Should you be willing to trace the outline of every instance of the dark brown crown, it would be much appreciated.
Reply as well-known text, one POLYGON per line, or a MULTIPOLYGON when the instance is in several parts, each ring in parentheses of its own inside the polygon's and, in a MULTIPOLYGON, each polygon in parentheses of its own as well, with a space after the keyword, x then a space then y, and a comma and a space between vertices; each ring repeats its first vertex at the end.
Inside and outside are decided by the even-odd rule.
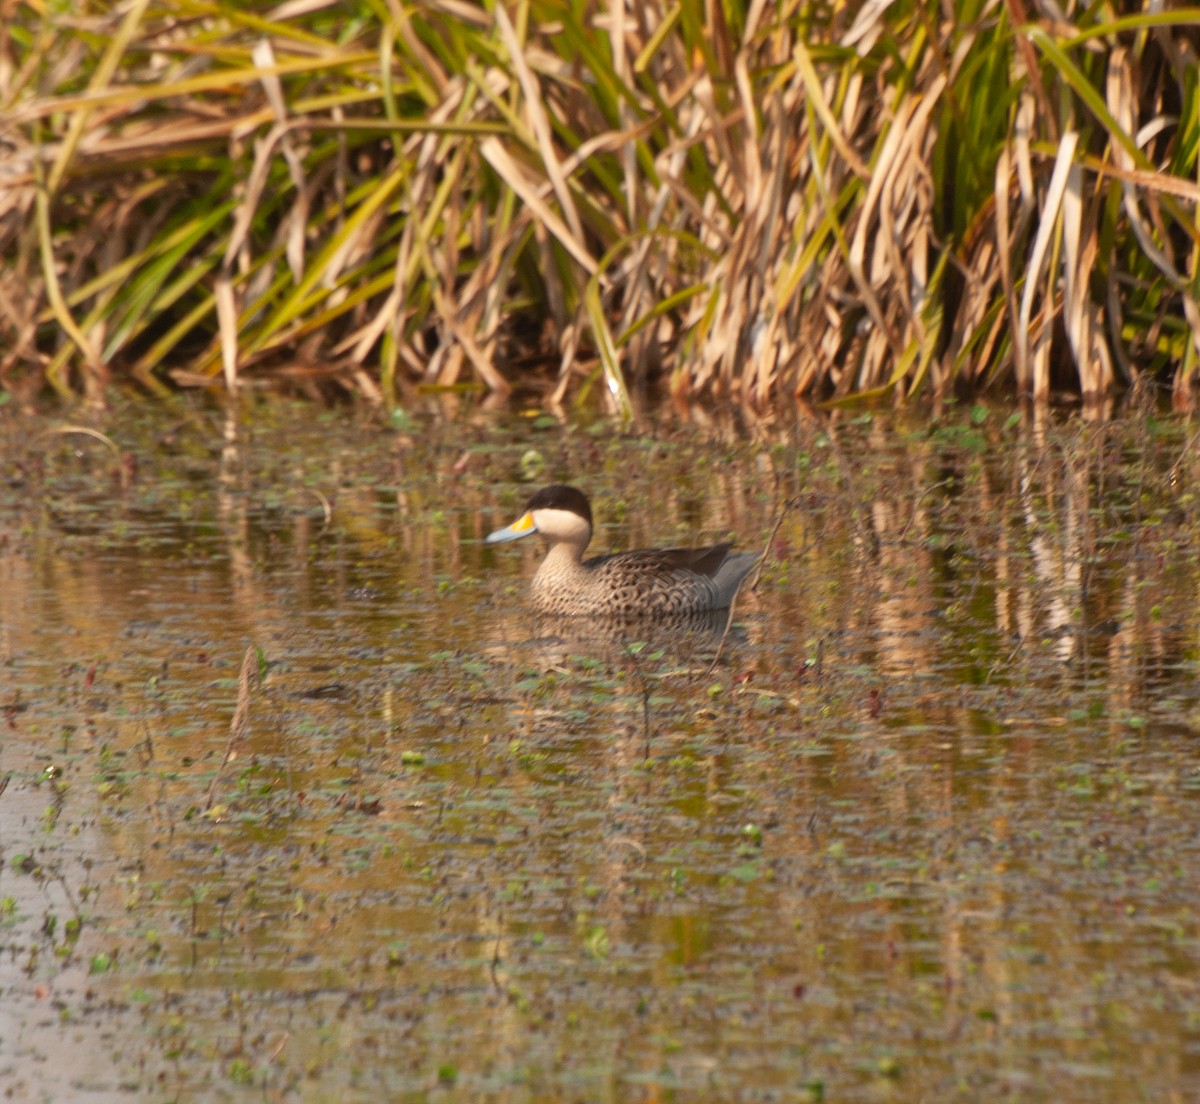
POLYGON ((577 488, 561 484, 553 484, 540 489, 530 498, 526 506, 527 511, 546 509, 554 509, 567 511, 582 517, 591 528, 593 524, 591 508, 587 496, 577 488))

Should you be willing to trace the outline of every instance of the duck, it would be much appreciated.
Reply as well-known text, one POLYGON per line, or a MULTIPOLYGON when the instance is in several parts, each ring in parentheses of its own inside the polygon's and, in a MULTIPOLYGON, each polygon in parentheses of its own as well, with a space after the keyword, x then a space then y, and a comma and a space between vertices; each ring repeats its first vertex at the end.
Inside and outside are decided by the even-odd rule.
POLYGON ((644 549, 582 558, 593 536, 593 517, 589 499, 582 490, 562 483, 543 487, 529 499, 521 516, 508 526, 488 534, 486 544, 514 541, 537 532, 547 544, 547 552, 531 583, 532 603, 539 614, 627 620, 633 618, 666 618, 705 614, 729 610, 744 580, 760 559, 757 554, 732 552, 732 542, 697 548, 644 549))

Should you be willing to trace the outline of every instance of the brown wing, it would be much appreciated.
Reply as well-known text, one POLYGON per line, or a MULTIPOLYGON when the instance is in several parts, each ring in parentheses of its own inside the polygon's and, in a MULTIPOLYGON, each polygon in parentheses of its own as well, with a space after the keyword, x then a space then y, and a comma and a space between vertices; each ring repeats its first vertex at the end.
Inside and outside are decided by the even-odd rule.
POLYGON ((642 550, 598 556, 586 561, 585 566, 591 569, 603 569, 656 576, 676 570, 686 570, 705 577, 713 577, 727 557, 732 544, 728 542, 716 545, 698 548, 682 548, 642 550))
POLYGON ((698 574, 713 577, 726 559, 732 546, 731 541, 711 546, 693 549, 671 549, 668 554, 686 557, 685 561, 677 566, 683 566, 698 574))

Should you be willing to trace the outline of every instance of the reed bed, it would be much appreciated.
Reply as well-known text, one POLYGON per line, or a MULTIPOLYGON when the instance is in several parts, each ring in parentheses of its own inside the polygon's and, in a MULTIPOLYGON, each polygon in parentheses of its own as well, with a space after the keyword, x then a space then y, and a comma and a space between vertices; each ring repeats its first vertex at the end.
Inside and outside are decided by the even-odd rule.
POLYGON ((348 387, 391 406, 422 386, 480 386, 497 395, 536 384, 552 405, 599 387, 612 410, 628 410, 630 387, 662 379, 676 393, 760 405, 791 397, 832 401, 1002 387, 1043 400, 1059 389, 1100 397, 1145 380, 1170 383, 1184 400, 1195 382, 1200 323, 1197 297, 1200 8, 1128 12, 1122 5, 1041 0, 869 0, 865 3, 545 2, 479 5, 459 0, 252 3, 152 0, 64 5, 0 0, 0 383, 14 394, 53 389, 99 399, 113 376, 131 377, 151 391, 286 379, 304 387, 348 387))

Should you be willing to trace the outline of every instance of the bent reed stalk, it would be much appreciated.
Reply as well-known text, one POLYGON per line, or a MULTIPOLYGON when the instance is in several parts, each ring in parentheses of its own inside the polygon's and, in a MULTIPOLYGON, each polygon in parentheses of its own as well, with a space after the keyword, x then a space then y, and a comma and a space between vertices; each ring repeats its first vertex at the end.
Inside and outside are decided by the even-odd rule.
POLYGON ((351 388, 391 406, 421 386, 477 385, 497 394, 538 383, 551 403, 599 385, 612 410, 628 410, 630 386, 661 378, 680 396, 722 395, 755 406, 791 396, 834 400, 1008 387, 1043 400, 1059 387, 1098 397, 1146 380, 1171 382, 1182 399, 1195 381, 1200 325, 1197 297, 1200 8, 1123 15, 1119 5, 1000 0, 850 5, 544 2, 481 6, 457 0, 228 6, 199 0, 135 0, 133 4, 9 5, 0 35, 0 381, 9 391, 101 395, 115 373, 155 390, 270 378, 351 388))

